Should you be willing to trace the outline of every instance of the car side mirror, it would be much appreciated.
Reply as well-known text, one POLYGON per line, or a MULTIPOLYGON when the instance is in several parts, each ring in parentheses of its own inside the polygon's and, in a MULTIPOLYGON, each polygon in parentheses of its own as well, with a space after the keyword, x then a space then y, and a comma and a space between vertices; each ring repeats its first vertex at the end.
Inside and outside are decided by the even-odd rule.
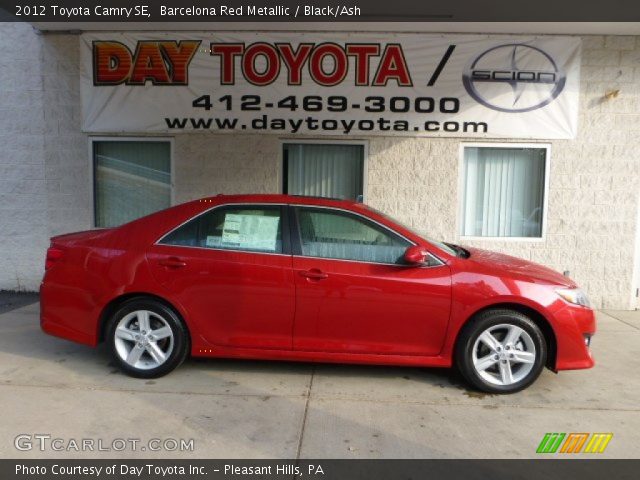
POLYGON ((416 266, 427 265, 427 260, 428 252, 424 248, 420 246, 415 245, 407 248, 403 256, 405 262, 410 265, 416 266))

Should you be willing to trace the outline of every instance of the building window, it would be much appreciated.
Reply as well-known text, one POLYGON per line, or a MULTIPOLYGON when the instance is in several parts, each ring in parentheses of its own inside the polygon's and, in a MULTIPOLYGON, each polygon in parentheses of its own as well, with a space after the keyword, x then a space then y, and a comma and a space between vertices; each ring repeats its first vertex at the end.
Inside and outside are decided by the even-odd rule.
POLYGON ((283 145, 283 193, 293 195, 316 196, 363 201, 364 145, 360 144, 293 143, 288 143, 283 145))
POLYGON ((169 141, 111 141, 93 140, 94 199, 96 227, 108 227, 117 226, 170 206, 171 202, 171 145, 169 141))
POLYGON ((475 146, 463 146, 461 235, 470 237, 529 238, 542 238, 544 226, 546 178, 548 167, 548 147, 535 145, 523 146, 514 145, 494 146, 475 146))

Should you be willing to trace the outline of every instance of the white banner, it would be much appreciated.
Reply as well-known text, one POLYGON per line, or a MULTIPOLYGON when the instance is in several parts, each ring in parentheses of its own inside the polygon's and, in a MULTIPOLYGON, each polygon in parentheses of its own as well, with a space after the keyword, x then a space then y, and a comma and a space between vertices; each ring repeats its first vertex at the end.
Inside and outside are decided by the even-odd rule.
POLYGON ((581 41, 575 37, 520 37, 467 35, 256 32, 128 32, 83 34, 81 38, 81 80, 83 131, 94 133, 179 132, 261 133, 348 136, 388 135, 539 139, 575 138, 577 127, 581 41))

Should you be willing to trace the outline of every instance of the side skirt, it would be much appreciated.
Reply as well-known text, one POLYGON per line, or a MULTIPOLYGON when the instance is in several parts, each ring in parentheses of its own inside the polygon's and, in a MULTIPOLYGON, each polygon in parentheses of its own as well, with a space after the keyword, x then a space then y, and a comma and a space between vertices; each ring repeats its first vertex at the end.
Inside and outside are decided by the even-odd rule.
POLYGON ((215 346, 201 346, 194 345, 191 351, 192 357, 227 358, 266 360, 294 361, 309 362, 355 364, 391 365, 402 366, 446 367, 452 367, 452 359, 439 356, 417 356, 397 355, 321 352, 285 350, 238 348, 215 346))

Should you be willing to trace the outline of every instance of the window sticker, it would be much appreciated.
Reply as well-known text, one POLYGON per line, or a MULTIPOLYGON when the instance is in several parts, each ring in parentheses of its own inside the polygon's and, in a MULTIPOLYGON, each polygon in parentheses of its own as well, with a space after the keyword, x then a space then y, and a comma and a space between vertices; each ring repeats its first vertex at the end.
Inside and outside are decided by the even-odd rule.
POLYGON ((206 238, 205 246, 208 247, 213 247, 211 248, 220 247, 222 244, 222 240, 220 236, 214 236, 208 235, 206 238))
POLYGON ((221 246, 248 249, 252 250, 275 251, 279 224, 279 217, 275 216, 270 216, 246 214, 226 214, 223 229, 221 241, 221 246))

